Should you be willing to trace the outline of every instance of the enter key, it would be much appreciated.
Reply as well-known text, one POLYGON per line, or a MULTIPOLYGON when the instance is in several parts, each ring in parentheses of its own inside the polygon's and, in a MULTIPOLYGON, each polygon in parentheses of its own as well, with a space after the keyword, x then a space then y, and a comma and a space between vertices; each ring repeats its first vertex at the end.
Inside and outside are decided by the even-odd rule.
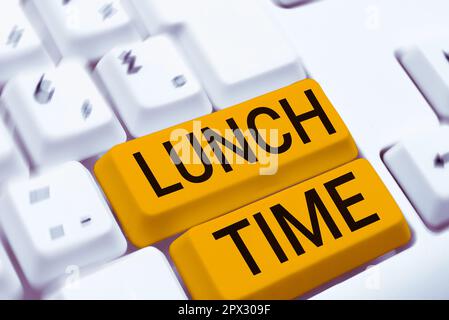
POLYGON ((407 243, 411 236, 407 223, 394 200, 367 160, 359 159, 214 220, 193 228, 176 240, 169 249, 178 270, 193 298, 198 299, 293 299, 334 278, 407 243))

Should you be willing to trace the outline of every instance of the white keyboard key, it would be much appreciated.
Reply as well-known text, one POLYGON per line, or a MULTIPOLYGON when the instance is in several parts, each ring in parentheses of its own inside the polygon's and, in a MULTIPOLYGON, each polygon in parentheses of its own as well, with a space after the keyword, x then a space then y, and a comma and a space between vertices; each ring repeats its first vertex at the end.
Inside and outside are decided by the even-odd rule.
POLYGON ((93 82, 81 65, 73 62, 65 62, 56 68, 44 73, 32 73, 22 74, 12 79, 5 87, 2 95, 2 99, 10 113, 15 124, 35 164, 40 166, 56 164, 71 160, 83 160, 101 153, 126 140, 126 135, 123 129, 104 99, 97 90, 93 82))
POLYGON ((422 93, 434 109, 440 118, 449 119, 449 61, 447 57, 449 52, 445 53, 442 47, 430 44, 400 49, 397 54, 399 61, 422 93))
POLYGON ((384 156, 384 161, 402 188, 425 222, 429 225, 435 227, 440 227, 449 221, 449 127, 443 126, 435 130, 414 136, 399 143, 386 152, 384 156))
POLYGON ((93 264, 102 263, 113 259, 121 255, 126 251, 127 243, 90 173, 79 162, 69 162, 31 180, 11 182, 7 187, 4 195, 0 201, 0 217, 5 233, 22 268, 31 285, 37 288, 41 288, 50 282, 64 275, 70 276, 72 270, 93 264))
POLYGON ((305 72, 295 51, 284 38, 281 30, 262 9, 258 0, 212 0, 126 0, 132 3, 136 13, 140 18, 150 34, 157 34, 163 32, 170 32, 179 42, 190 59, 196 73, 201 78, 203 85, 216 108, 220 109, 228 107, 261 95, 305 78, 305 72))
POLYGON ((390 300, 403 299, 407 300, 424 299, 430 299, 447 300, 449 293, 449 272, 449 256, 447 252, 449 241, 447 233, 430 241, 428 239, 419 245, 419 239, 415 245, 387 259, 376 265, 370 266, 363 271, 349 278, 338 283, 313 297, 314 300, 341 300, 345 299, 370 300, 386 299, 390 300))
POLYGON ((28 168, 22 156, 19 151, 15 146, 11 137, 9 133, 1 120, 0 121, 0 186, 11 178, 18 177, 16 178, 28 176, 28 168))
POLYGON ((76 56, 90 60, 99 58, 116 45, 140 40, 141 38, 121 4, 119 0, 71 0, 67 1, 41 0, 29 0, 30 10, 36 12, 43 21, 60 52, 63 57, 76 56))
POLYGON ((202 116, 213 111, 211 103, 192 72, 185 62, 168 36, 157 36, 150 38, 144 42, 135 45, 114 50, 103 57, 97 66, 96 70, 106 87, 121 115, 128 129, 133 136, 138 137, 202 116))
POLYGON ((0 83, 3 83, 20 71, 27 70, 34 68, 43 68, 52 65, 51 60, 21 9, 18 1, 14 0, 0 1, 0 83))
POLYGON ((4 248, 0 242, 0 300, 11 299, 20 299, 23 294, 23 289, 19 279, 14 269, 4 248))
POLYGON ((81 277, 78 282, 66 285, 60 289, 48 295, 47 299, 66 300, 185 300, 186 296, 174 273, 165 257, 158 249, 151 247, 147 247, 108 264, 95 272, 81 277))

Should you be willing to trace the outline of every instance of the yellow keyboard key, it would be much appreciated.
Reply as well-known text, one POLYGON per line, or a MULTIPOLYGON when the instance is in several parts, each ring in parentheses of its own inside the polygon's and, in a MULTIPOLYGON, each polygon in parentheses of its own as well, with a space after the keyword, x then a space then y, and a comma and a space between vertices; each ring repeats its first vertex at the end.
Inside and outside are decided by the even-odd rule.
POLYGON ((367 160, 360 159, 326 173, 221 217, 193 228, 172 243, 170 253, 181 276, 194 299, 289 299, 297 297, 322 284, 389 251, 406 244, 410 238, 409 228, 397 205, 367 160))
POLYGON ((305 80, 225 110, 116 146, 105 154, 95 165, 95 174, 130 240, 138 247, 146 246, 231 211, 352 160, 357 157, 357 148, 347 128, 317 83, 311 80, 305 80))

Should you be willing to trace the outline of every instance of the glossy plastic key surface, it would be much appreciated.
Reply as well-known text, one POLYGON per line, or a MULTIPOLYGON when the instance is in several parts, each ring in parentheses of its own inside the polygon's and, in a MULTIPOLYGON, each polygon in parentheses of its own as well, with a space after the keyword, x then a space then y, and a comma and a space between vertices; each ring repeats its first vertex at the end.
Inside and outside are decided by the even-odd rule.
POLYGON ((407 243, 410 238, 409 228, 398 206, 367 160, 360 159, 245 207, 234 212, 191 229, 172 243, 170 251, 178 270, 193 298, 198 299, 292 299, 358 266, 407 243))
POLYGON ((312 80, 305 80, 225 110, 116 146, 102 157, 95 166, 95 173, 129 239, 139 247, 146 246, 191 227, 226 213, 297 183, 355 159, 357 155, 357 148, 348 130, 318 84, 312 80))

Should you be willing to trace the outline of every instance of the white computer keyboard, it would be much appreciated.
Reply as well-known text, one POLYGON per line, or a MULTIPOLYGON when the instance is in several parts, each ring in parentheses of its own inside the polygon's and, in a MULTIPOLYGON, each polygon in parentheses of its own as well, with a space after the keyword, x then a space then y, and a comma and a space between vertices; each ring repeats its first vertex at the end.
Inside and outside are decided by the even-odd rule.
POLYGON ((369 160, 400 207, 412 231, 413 239, 406 247, 386 254, 310 292, 301 298, 327 299, 412 298, 449 298, 449 256, 445 253, 449 240, 449 172, 445 167, 449 159, 448 129, 443 125, 449 117, 449 19, 449 2, 445 0, 324 0, 312 1, 290 0, 124 0, 120 1, 104 0, 5 0, 0 3, 0 88, 1 92, 0 151, 0 218, 2 245, 0 243, 0 298, 53 299, 186 299, 188 293, 168 254, 168 247, 177 236, 156 243, 155 248, 137 249, 127 241, 93 176, 93 166, 97 159, 114 146, 242 102, 283 87, 309 76, 319 82, 352 134, 362 157, 369 160))

